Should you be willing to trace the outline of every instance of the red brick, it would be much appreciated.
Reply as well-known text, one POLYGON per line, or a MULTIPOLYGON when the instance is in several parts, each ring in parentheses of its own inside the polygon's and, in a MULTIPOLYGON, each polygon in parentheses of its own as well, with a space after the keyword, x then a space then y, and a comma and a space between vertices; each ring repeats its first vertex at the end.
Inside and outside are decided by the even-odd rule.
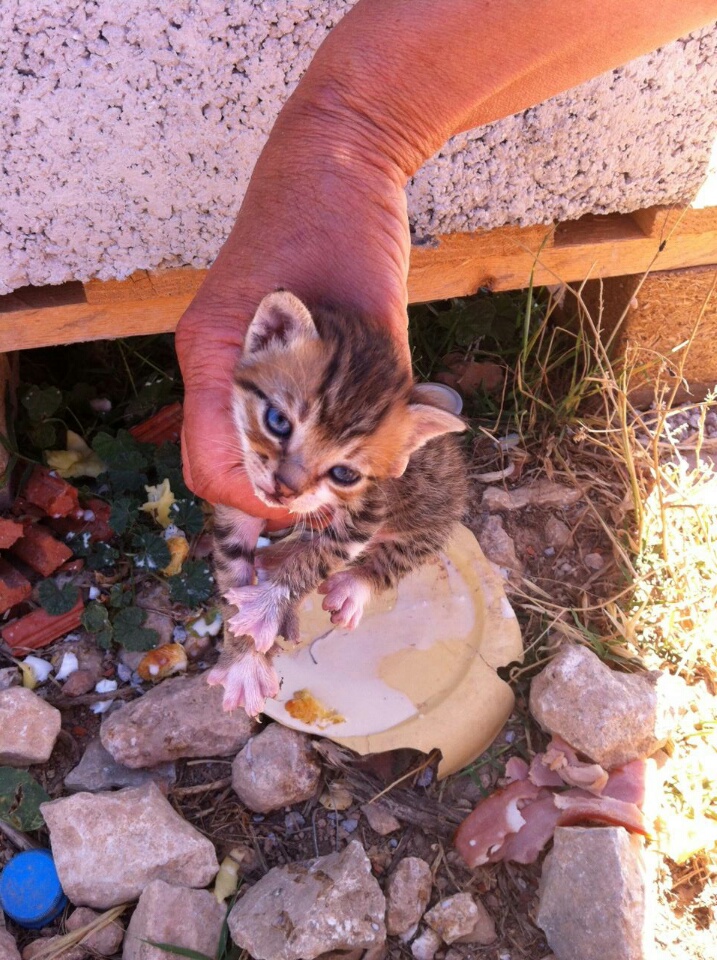
POLYGON ((183 409, 181 403, 177 402, 160 409, 156 414, 145 421, 132 427, 129 432, 140 442, 153 443, 159 445, 166 441, 175 442, 179 440, 183 421, 183 409))
POLYGON ((0 559, 0 613, 3 613, 17 604, 27 599, 31 595, 32 587, 29 581, 4 559, 0 559))
POLYGON ((36 466, 25 486, 23 493, 26 499, 31 503, 43 509, 49 517, 65 517, 80 509, 77 489, 56 474, 52 474, 46 467, 36 466))
POLYGON ((77 534, 90 533, 90 540, 93 542, 110 540, 113 535, 109 522, 111 509, 110 505, 101 500, 93 498, 87 501, 82 512, 91 511, 94 515, 94 519, 88 521, 82 516, 78 517, 72 516, 57 518, 49 521, 50 526, 57 532, 63 535, 70 533, 77 534))
POLYGON ((44 647, 80 626, 84 606, 81 597, 73 609, 67 613, 59 616, 52 616, 42 609, 38 609, 4 627, 2 631, 2 637, 13 653, 18 654, 44 647))
POLYGON ((12 548, 12 553, 38 573, 45 577, 49 576, 73 556, 72 551, 66 544, 59 542, 47 528, 38 524, 27 524, 24 536, 15 543, 12 548))
POLYGON ((7 518, 0 518, 0 548, 6 549, 12 546, 23 534, 24 529, 22 524, 7 518))

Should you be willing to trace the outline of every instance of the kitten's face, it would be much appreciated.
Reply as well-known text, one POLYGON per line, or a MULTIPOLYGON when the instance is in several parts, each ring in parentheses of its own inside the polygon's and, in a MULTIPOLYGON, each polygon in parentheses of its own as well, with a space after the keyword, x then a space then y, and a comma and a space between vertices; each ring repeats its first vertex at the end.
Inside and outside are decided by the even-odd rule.
POLYGON ((258 498, 271 507, 281 506, 300 515, 359 502, 373 482, 403 473, 411 453, 433 436, 465 427, 459 419, 436 408, 409 402, 411 386, 407 374, 402 374, 387 340, 342 334, 332 325, 320 336, 308 311, 294 295, 281 292, 264 298, 247 332, 244 354, 236 372, 233 413, 244 454, 244 466, 258 498))

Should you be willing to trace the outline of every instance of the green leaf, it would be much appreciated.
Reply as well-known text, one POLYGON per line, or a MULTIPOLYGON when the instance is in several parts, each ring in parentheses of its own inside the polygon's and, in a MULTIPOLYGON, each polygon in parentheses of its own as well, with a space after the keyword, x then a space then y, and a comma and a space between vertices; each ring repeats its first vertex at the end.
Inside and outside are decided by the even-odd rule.
POLYGON ((171 560, 170 552, 166 542, 162 537, 149 530, 142 530, 134 536, 132 544, 135 551, 134 564, 137 568, 149 570, 160 570, 167 566, 171 560))
POLYGON ((108 466, 107 476, 114 491, 122 493, 139 491, 147 482, 145 471, 149 462, 146 452, 147 445, 139 444, 127 430, 120 429, 115 437, 104 431, 97 433, 92 442, 92 448, 108 466))
POLYGON ((66 584, 61 589, 53 579, 46 579, 39 583, 37 590, 38 598, 43 609, 52 616, 58 616, 69 612, 76 604, 79 598, 79 589, 72 584, 66 584))
POLYGON ((24 392, 21 398, 22 405, 26 410, 31 421, 38 422, 53 416, 62 405, 63 399, 61 391, 55 387, 48 387, 43 389, 33 384, 24 392))
POLYGON ((56 445, 57 441, 57 430, 55 424, 47 422, 40 422, 33 426, 28 431, 28 436, 33 445, 41 450, 50 449, 56 445))
POLYGON ((95 571, 114 566, 119 558, 119 551, 108 544, 104 542, 97 542, 92 545, 87 557, 87 565, 88 569, 95 571))
POLYGON ((137 520, 139 513, 139 501, 133 498, 121 497, 112 503, 111 508, 109 522, 111 528, 114 533, 121 535, 131 528, 137 520))
POLYGON ((138 651, 152 650, 157 644, 159 636, 156 630, 143 627, 147 612, 141 608, 134 606, 119 610, 113 621, 114 640, 127 650, 138 651))
POLYGON ((38 830, 44 826, 44 821, 39 809, 40 804, 49 801, 49 797, 41 786, 25 771, 7 767, 0 767, 0 818, 18 830, 27 831, 38 830))
POLYGON ((131 418, 139 418, 148 414, 155 408, 163 404, 171 395, 174 385, 171 379, 165 377, 149 381, 142 386, 135 397, 130 400, 127 406, 127 415, 131 418))
POLYGON ((133 601, 133 597, 131 591, 124 589, 122 584, 118 583, 111 586, 109 594, 109 604, 112 609, 119 609, 131 605, 133 601))
POLYGON ((187 534, 191 536, 200 533, 204 526, 204 516, 200 506, 194 499, 181 499, 174 502, 170 508, 169 512, 171 521, 187 534))
POLYGON ((113 629, 111 625, 108 625, 107 627, 97 632, 94 637, 99 647, 105 650, 110 650, 112 645, 113 637, 113 629))
POLYGON ((86 630, 91 633, 97 633, 109 625, 109 618, 107 610, 103 604, 97 601, 92 601, 87 604, 81 618, 81 623, 86 630))
POLYGON ((172 953, 192 960, 214 960, 207 955, 195 950, 167 943, 154 941, 142 938, 144 942, 152 946, 168 953, 172 953))
POLYGON ((168 578, 170 597, 173 602, 180 603, 192 608, 196 608, 209 599, 214 590, 214 580, 208 564, 202 560, 186 562, 180 574, 168 578))

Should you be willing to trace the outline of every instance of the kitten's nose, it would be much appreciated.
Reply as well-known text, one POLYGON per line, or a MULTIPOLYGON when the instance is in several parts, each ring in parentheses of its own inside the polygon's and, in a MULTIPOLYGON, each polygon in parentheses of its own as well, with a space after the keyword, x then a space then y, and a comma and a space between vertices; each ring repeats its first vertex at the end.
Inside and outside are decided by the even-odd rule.
POLYGON ((274 475, 276 492, 280 496, 294 496, 301 492, 305 486, 307 478, 307 472, 302 465, 293 461, 286 461, 279 466, 274 475))

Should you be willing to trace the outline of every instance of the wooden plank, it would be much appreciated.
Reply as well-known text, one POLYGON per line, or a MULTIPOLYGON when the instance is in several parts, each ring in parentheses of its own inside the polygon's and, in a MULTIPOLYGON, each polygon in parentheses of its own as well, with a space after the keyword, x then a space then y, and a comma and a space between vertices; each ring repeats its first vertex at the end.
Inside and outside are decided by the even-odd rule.
MULTIPOLYGON (((496 230, 445 236, 436 243, 412 248, 408 288, 411 303, 469 295, 484 287, 496 291, 525 288, 532 277, 536 285, 577 282, 584 279, 644 273, 647 269, 666 270, 717 264, 717 208, 684 211, 671 208, 656 208, 627 215, 591 216, 555 227, 504 227, 496 230)), ((55 288, 26 288, 0 300, 0 352, 61 343, 172 331, 205 276, 205 271, 186 268, 157 272, 139 271, 128 280, 68 284, 55 288)))

